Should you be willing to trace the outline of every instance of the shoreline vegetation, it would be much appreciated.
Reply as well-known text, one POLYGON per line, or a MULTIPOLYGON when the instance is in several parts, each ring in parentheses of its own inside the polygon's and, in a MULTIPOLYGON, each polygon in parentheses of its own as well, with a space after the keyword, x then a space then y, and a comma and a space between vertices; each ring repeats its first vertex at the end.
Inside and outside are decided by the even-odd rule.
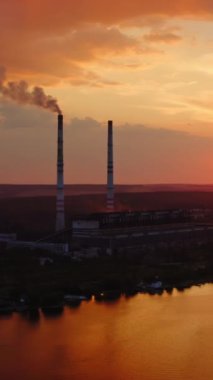
MULTIPOLYGON (((103 256, 78 262, 68 257, 59 257, 46 252, 36 251, 32 252, 27 249, 4 250, 4 248, 0 248, 0 313, 6 311, 29 311, 35 312, 40 307, 45 311, 62 310, 64 305, 77 306, 83 302, 82 296, 89 300, 93 295, 97 302, 117 300, 121 294, 130 296, 140 292, 146 292, 152 294, 162 294, 163 290, 171 294, 174 287, 181 291, 191 286, 213 282, 213 243, 193 247, 171 247, 165 250, 158 248, 125 255, 103 256), (49 258, 45 264, 41 264, 45 256, 49 258)), ((18 239, 29 240, 38 239, 52 234, 55 228, 55 187, 51 186, 51 193, 46 194, 39 186, 27 186, 15 187, 9 185, 0 187, 0 207, 1 211, 0 232, 5 233, 17 233, 18 239)), ((132 187, 132 192, 126 192, 116 193, 116 204, 119 211, 126 210, 152 210, 182 208, 208 208, 213 209, 213 186, 192 188, 165 187, 152 187, 143 192, 140 188, 132 187)), ((94 195, 94 187, 82 185, 84 187, 75 189, 75 195, 67 195, 65 200, 66 214, 66 226, 70 225, 72 217, 76 214, 98 212, 104 209, 106 203, 105 188, 101 188, 101 193, 94 195)))
POLYGON ((159 252, 133 257, 125 257, 105 256, 94 259, 90 259, 77 262, 67 257, 62 257, 48 254, 48 259, 46 263, 41 265, 46 253, 20 250, 1 251, 0 258, 0 314, 9 314, 13 312, 28 312, 34 314, 41 308, 44 313, 57 313, 62 311, 65 305, 76 307, 86 300, 90 300, 92 296, 98 302, 104 301, 111 302, 119 299, 121 295, 130 296, 140 293, 156 294, 161 295, 165 291, 170 294, 176 289, 182 291, 195 285, 199 286, 203 284, 213 282, 213 246, 208 245, 201 247, 189 248, 182 252, 170 251, 166 253, 159 252))

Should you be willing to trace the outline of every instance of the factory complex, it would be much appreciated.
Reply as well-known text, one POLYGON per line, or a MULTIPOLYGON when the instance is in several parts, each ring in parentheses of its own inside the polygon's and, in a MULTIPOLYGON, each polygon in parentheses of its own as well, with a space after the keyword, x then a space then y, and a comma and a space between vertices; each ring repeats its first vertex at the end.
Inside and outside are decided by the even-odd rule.
POLYGON ((70 220, 69 225, 65 226, 64 185, 63 137, 63 114, 58 114, 58 122, 57 161, 57 184, 56 207, 56 218, 55 231, 52 235, 33 242, 27 241, 18 241, 15 234, 0 234, 0 245, 4 243, 8 248, 21 247, 40 250, 77 257, 85 256, 90 257, 97 256, 101 254, 125 254, 161 248, 169 248, 174 246, 178 247, 190 244, 201 244, 205 241, 213 241, 213 214, 212 210, 201 209, 145 210, 145 205, 143 205, 143 211, 129 211, 117 212, 116 205, 114 182, 113 141, 113 122, 108 120, 107 160, 106 212, 87 215, 77 215, 70 220))

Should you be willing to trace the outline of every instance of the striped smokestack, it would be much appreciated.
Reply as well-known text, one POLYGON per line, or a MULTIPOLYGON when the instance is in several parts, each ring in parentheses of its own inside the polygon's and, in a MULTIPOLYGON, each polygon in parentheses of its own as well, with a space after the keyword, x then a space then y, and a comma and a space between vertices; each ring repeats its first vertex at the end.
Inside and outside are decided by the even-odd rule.
POLYGON ((112 212, 114 211, 114 191, 113 172, 113 123, 110 119, 110 121, 108 121, 108 152, 107 157, 108 155, 107 162, 107 211, 112 212))
POLYGON ((65 227, 64 205, 64 182, 63 161, 63 115, 59 113, 58 118, 58 141, 57 162, 57 190, 56 211, 56 232, 63 230, 65 227))

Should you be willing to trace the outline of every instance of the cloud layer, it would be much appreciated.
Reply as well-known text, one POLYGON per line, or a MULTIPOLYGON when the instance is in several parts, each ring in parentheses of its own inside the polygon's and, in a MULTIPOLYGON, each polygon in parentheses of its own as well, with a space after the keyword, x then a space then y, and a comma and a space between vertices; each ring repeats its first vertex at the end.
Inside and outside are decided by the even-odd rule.
POLYGON ((173 31, 155 30, 140 36, 127 33, 124 27, 129 21, 132 27, 137 26, 140 19, 140 27, 145 26, 161 25, 163 19, 172 16, 210 17, 213 7, 210 2, 206 1, 181 0, 173 2, 164 0, 160 1, 154 0, 147 2, 142 2, 141 0, 123 1, 122 8, 118 2, 113 1, 85 0, 78 1, 62 0, 46 0, 42 1, 28 0, 9 0, 0 4, 0 36, 1 64, 8 69, 12 78, 15 76, 29 78, 35 84, 36 80, 46 84, 53 84, 64 79, 69 80, 71 84, 90 84, 88 85, 106 84, 110 82, 108 78, 102 78, 101 74, 91 70, 85 63, 93 61, 102 61, 105 56, 115 56, 134 53, 139 55, 153 52, 154 48, 150 49, 149 44, 162 42, 169 43, 179 42, 181 37, 173 31))
MULTIPOLYGON (((66 129, 66 161, 70 167, 67 171, 67 182, 105 182, 106 129, 97 120, 113 119, 119 127, 115 132, 118 182, 212 182, 211 177, 213 160, 212 133, 213 110, 211 101, 213 93, 212 42, 211 36, 212 28, 213 2, 209 0, 131 0, 116 1, 108 0, 9 0, 0 2, 0 86, 6 96, 10 90, 12 100, 34 93, 33 87, 44 88, 45 92, 57 98, 62 106, 66 120, 71 120, 66 129), (7 79, 1 67, 6 67, 7 79)), ((28 106, 16 105, 0 96, 0 165, 2 182, 55 182, 55 133, 52 128, 55 124, 55 118, 33 107, 30 100, 28 106)))
POLYGON ((146 2, 139 0, 123 0, 122 5, 118 2, 110 0, 106 1, 92 0, 79 0, 78 2, 73 0, 43 0, 10 0, 1 3, 0 13, 8 16, 4 19, 9 21, 15 26, 22 26, 22 28, 27 28, 32 31, 45 31, 54 33, 83 23, 105 23, 109 25, 117 23, 121 23, 126 20, 152 15, 169 16, 180 16, 206 18, 212 18, 213 10, 213 4, 211 0, 178 0, 173 1, 167 0, 151 0, 146 2))
MULTIPOLYGON (((191 134, 174 130, 150 128, 142 125, 135 125, 127 124, 114 127, 115 164, 115 177, 116 183, 170 183, 174 182, 189 183, 211 183, 213 164, 212 152, 213 148, 213 139, 196 136, 191 134)), ((53 115, 41 110, 39 113, 36 108, 28 107, 24 109, 6 102, 1 107, 2 118, 0 122, 2 148, 0 152, 0 174, 6 183, 55 183, 56 169, 56 152, 57 120, 53 115)), ((64 131, 65 157, 65 177, 66 183, 106 183, 106 159, 107 123, 101 123, 89 117, 84 119, 75 118, 70 121, 66 120, 64 131)))

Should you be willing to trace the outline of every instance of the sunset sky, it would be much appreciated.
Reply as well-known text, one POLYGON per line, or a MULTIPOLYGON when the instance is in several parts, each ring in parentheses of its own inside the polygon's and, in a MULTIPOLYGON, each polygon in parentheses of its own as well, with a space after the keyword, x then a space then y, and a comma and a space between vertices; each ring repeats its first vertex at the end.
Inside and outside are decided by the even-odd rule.
MULTIPOLYGON (((29 87, 42 86, 46 93, 57 98, 65 118, 65 183, 106 183, 106 145, 107 119, 114 119, 115 171, 116 183, 213 183, 213 0, 122 0, 8 0, 0 2, 0 86, 10 81, 27 80, 29 87)), ((54 183, 56 176, 56 141, 57 125, 56 114, 35 106, 16 102, 0 94, 0 183, 54 183)))

